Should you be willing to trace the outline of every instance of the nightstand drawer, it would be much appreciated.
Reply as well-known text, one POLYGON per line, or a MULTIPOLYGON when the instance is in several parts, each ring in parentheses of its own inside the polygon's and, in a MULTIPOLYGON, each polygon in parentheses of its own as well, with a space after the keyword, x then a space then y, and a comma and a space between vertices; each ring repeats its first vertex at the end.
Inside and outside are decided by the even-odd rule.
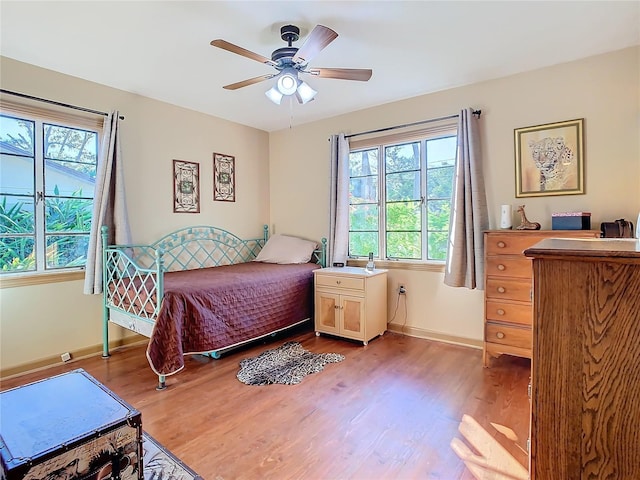
POLYGON ((501 276, 525 278, 531 278, 531 260, 523 256, 487 256, 486 263, 486 274, 492 276, 501 276))
POLYGON ((525 328, 503 325, 495 323, 486 323, 486 341, 496 343, 517 347, 528 349, 532 349, 532 332, 530 328, 525 328))
POLYGON ((486 301, 486 316, 487 320, 494 320, 502 322, 511 323, 530 326, 532 323, 532 310, 530 304, 520 304, 495 301, 486 301))
POLYGON ((485 294, 487 298, 493 299, 514 300, 516 301, 531 302, 531 279, 526 280, 501 278, 487 278, 485 294))
POLYGON ((364 289, 364 278, 356 278, 344 276, 332 275, 326 275, 316 274, 315 280, 317 286, 323 286, 340 288, 360 290, 364 289))

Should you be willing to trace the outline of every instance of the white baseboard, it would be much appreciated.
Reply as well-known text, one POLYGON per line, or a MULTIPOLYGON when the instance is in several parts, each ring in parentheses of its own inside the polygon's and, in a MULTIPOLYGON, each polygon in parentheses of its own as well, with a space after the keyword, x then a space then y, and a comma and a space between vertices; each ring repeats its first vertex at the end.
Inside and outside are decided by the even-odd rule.
MULTIPOLYGON (((48 357, 35 361, 0 370, 0 380, 7 380, 11 378, 45 369, 53 366, 62 364, 60 355, 48 357)), ((71 356, 70 362, 81 359, 102 354, 103 345, 99 344, 74 351, 69 352, 71 356)), ((131 335, 119 340, 109 342, 109 346, 110 350, 116 350, 119 348, 129 346, 135 344, 147 342, 148 339, 139 335, 131 335)))
POLYGON ((482 340, 473 339, 469 338, 450 335, 415 327, 392 323, 388 323, 388 330, 394 332, 403 334, 409 336, 431 340, 478 349, 483 349, 483 344, 482 340))

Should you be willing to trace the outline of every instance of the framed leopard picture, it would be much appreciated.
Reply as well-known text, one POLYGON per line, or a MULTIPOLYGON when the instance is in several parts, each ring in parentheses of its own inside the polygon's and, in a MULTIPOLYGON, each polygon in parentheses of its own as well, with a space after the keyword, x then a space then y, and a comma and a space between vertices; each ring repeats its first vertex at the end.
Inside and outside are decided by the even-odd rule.
POLYGON ((584 118, 567 121, 515 129, 516 197, 526 197, 560 195, 584 194, 584 147, 583 128, 584 118))

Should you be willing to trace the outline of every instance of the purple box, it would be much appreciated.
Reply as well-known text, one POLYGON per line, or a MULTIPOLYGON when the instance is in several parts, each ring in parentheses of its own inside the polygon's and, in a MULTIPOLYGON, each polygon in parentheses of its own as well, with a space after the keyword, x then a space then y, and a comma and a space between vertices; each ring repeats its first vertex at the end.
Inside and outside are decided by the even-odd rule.
POLYGON ((552 213, 552 230, 591 230, 591 212, 564 212, 562 213, 552 213))

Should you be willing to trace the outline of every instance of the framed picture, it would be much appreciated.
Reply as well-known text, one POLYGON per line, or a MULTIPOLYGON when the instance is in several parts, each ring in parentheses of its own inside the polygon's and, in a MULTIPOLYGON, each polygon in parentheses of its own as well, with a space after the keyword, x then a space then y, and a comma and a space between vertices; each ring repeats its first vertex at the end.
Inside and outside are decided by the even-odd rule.
POLYGON ((214 185, 214 201, 222 201, 235 202, 235 157, 218 153, 213 153, 214 185))
POLYGON ((200 213, 200 193, 199 164, 197 163, 183 161, 173 159, 173 166, 174 192, 174 213, 200 213))
POLYGON ((561 195, 584 194, 584 157, 583 118, 555 123, 515 129, 516 197, 527 197, 561 195))

